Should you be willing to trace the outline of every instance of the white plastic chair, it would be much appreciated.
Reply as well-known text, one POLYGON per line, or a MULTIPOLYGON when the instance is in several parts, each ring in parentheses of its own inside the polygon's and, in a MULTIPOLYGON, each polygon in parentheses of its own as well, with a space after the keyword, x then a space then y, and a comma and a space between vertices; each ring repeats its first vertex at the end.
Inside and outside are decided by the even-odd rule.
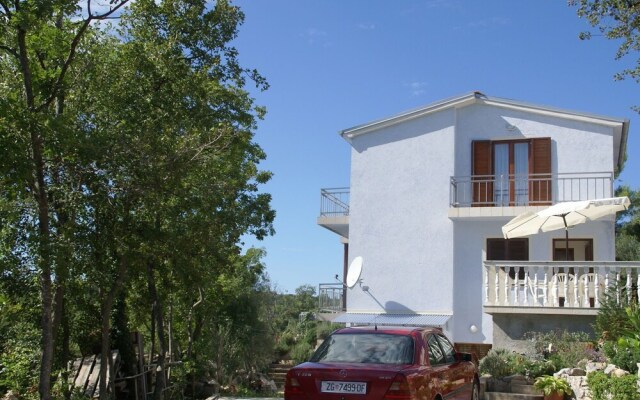
POLYGON ((560 299, 564 299, 562 306, 565 306, 572 303, 567 300, 569 300, 569 296, 573 291, 575 287, 575 277, 573 274, 561 273, 555 273, 552 278, 552 293, 554 300, 554 306, 558 307, 562 305, 560 305, 560 299))
POLYGON ((604 285, 604 278, 596 273, 587 273, 580 276, 578 280, 578 285, 579 291, 578 295, 580 299, 580 305, 583 307, 599 307, 600 303, 600 298, 602 294, 604 285))

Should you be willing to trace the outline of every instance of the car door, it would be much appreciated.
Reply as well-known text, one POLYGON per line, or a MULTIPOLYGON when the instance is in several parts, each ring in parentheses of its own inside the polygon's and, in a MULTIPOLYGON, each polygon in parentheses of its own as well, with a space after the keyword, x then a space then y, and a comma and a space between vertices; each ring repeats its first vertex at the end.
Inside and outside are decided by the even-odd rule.
POLYGON ((453 345, 445 336, 439 334, 433 336, 436 336, 442 350, 446 366, 447 367, 448 385, 451 390, 451 399, 469 400, 473 384, 473 373, 470 369, 468 363, 457 359, 456 356, 456 351, 453 345))
POLYGON ((440 344, 436 334, 429 334, 427 340, 429 355, 429 361, 431 368, 431 374, 432 378, 431 383, 433 390, 443 396, 444 400, 456 399, 453 397, 455 393, 451 384, 451 370, 447 361, 447 357, 440 344))

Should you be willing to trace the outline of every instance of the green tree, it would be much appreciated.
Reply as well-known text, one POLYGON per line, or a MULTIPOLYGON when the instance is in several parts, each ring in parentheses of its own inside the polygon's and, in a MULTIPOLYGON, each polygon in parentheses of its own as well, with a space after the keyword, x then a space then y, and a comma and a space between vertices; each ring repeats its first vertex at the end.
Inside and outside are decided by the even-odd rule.
MULTIPOLYGON (((147 287, 141 302, 153 310, 151 319, 161 355, 171 338, 167 305, 192 309, 199 299, 192 294, 202 292, 212 302, 232 301, 214 290, 221 277, 236 268, 240 236, 250 233, 260 238, 273 233, 270 196, 258 190, 271 176, 257 167, 266 154, 252 141, 257 119, 265 114, 244 89, 248 78, 266 90, 266 81, 255 71, 239 67, 236 50, 230 44, 244 18, 240 10, 223 0, 212 5, 196 0, 137 1, 109 28, 98 23, 122 8, 126 1, 114 1, 106 11, 92 3, 60 0, 54 2, 0 1, 0 86, 4 87, 0 107, 0 142, 9 152, 0 162, 0 217, 7 222, 2 229, 2 276, 15 281, 20 276, 39 277, 42 337, 39 390, 42 399, 49 399, 55 348, 69 353, 70 327, 91 324, 74 337, 78 342, 99 332, 104 378, 106 371, 112 313, 116 299, 147 287), (64 345, 55 342, 61 325, 64 345)), ((162 397, 162 373, 156 387, 156 397, 162 397)), ((105 379, 101 379, 101 395, 106 395, 105 379)), ((244 279, 237 284, 251 286, 253 281, 244 279)))

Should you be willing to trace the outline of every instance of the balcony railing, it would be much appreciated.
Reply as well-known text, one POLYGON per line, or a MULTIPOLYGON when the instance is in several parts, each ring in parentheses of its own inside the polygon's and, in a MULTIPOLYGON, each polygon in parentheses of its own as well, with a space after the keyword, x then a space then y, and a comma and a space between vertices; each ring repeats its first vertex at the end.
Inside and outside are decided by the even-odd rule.
POLYGON ((450 207, 459 207, 482 206, 488 207, 511 206, 540 206, 549 205, 559 202, 613 197, 613 174, 609 172, 594 173, 533 174, 523 175, 479 175, 451 177, 450 184, 450 207))
POLYGON ((610 297, 619 304, 640 298, 640 261, 632 262, 537 262, 515 261, 485 261, 483 277, 484 307, 517 309, 527 307, 530 313, 532 308, 561 310, 561 308, 582 309, 599 309, 605 297, 610 297))
POLYGON ((349 216, 349 201, 350 189, 348 188, 333 188, 321 189, 321 200, 320 215, 323 217, 328 217, 349 216))
POLYGON ((321 283, 319 286, 318 297, 319 303, 318 307, 320 312, 337 312, 344 311, 344 301, 345 289, 343 284, 339 283, 321 283))

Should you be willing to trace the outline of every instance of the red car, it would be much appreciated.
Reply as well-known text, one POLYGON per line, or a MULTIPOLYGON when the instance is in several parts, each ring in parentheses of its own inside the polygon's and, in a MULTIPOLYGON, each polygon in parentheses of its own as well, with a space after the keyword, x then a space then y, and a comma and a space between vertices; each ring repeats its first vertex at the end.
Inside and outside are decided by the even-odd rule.
POLYGON ((332 333, 315 352, 309 361, 292 368, 287 374, 285 386, 285 400, 367 400, 376 399, 399 400, 419 399, 428 400, 479 400, 479 383, 477 365, 473 362, 470 354, 457 352, 451 343, 438 328, 392 328, 360 327, 340 329, 332 333))

